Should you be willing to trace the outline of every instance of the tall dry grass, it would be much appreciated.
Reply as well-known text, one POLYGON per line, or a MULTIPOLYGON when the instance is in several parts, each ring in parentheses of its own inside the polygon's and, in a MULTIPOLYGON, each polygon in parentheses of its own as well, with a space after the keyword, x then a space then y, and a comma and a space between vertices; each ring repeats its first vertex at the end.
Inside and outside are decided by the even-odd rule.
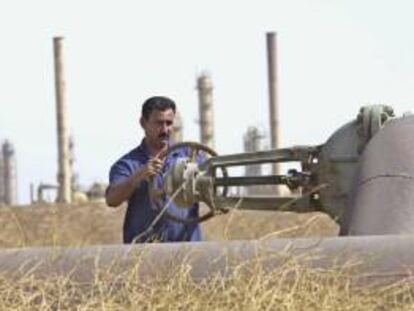
MULTIPOLYGON (((89 284, 78 283, 68 275, 56 277, 40 278, 30 273, 20 275, 0 274, 0 310, 414 310, 413 286, 408 280, 380 287, 360 287, 354 281, 352 271, 344 267, 338 267, 327 270, 319 270, 301 266, 293 259, 276 269, 267 272, 257 263, 242 264, 230 277, 213 276, 201 282, 195 282, 190 276, 191 268, 184 263, 178 267, 174 267, 175 276, 148 283, 138 282, 135 267, 121 273, 108 271, 99 275, 89 284)), ((34 206, 22 208, 0 208, 0 247, 53 246, 79 246, 120 243, 124 208, 115 210, 99 204, 79 206, 34 206)), ((326 216, 319 214, 299 215, 290 213, 235 212, 213 219, 203 225, 206 239, 213 240, 266 238, 273 237, 320 236, 337 234, 337 226, 326 216)))
POLYGON ((214 276, 206 280, 197 282, 190 277, 190 268, 185 264, 175 268, 176 273, 173 277, 161 278, 151 282, 143 283, 137 281, 136 267, 123 272, 124 275, 103 273, 90 284, 76 283, 67 276, 45 279, 38 279, 29 274, 15 278, 0 276, 0 310, 7 310, 413 310, 414 306, 413 288, 407 281, 380 287, 360 287, 353 280, 352 269, 338 268, 327 270, 319 270, 302 267, 293 259, 276 269, 267 272, 257 262, 251 262, 246 270, 245 264, 228 277, 214 276))
MULTIPOLYGON (((122 242, 122 228, 125 206, 116 209, 110 208, 103 204, 69 205, 35 205, 15 208, 11 207, 0 208, 0 247, 55 246, 81 246, 101 244, 117 244, 122 242)), ((319 213, 300 214, 285 212, 272 212, 242 211, 236 210, 224 215, 218 216, 202 224, 202 229, 205 240, 258 239, 266 236, 281 237, 328 236, 336 235, 338 231, 337 225, 326 215, 319 213)))

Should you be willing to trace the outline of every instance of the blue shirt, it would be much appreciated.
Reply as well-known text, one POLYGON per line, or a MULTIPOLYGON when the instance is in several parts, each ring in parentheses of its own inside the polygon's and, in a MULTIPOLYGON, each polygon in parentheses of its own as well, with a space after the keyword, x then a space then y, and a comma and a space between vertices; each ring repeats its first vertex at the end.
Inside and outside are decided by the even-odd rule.
MULTIPOLYGON (((128 205, 124 220, 123 233, 123 237, 124 243, 130 243, 149 228, 162 207, 166 204, 167 198, 154 202, 150 199, 149 192, 149 185, 147 181, 142 181, 136 188, 128 201, 128 205)), ((151 231, 145 234, 134 242, 145 242, 153 240, 165 242, 184 241, 200 241, 202 237, 200 227, 197 223, 186 224, 177 222, 163 215, 151 231)), ((110 170, 109 179, 111 185, 118 184, 135 173, 143 167, 151 157, 143 139, 139 146, 123 156, 113 164, 110 170)), ((172 202, 168 208, 168 212, 173 215, 182 218, 194 218, 199 216, 199 207, 197 203, 192 208, 180 208, 172 202)), ((163 173, 167 172, 170 167, 179 157, 189 157, 189 151, 183 148, 171 153, 164 162, 163 173)), ((163 181, 163 176, 157 174, 154 181, 157 186, 161 188, 163 181)))

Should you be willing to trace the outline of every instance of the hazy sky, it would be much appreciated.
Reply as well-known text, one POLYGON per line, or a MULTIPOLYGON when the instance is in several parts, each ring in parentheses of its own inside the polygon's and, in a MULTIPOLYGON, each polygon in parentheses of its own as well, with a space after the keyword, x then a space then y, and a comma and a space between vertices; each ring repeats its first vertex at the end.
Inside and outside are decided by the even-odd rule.
POLYGON ((243 151, 242 137, 248 125, 256 125, 267 131, 268 112, 265 33, 272 30, 278 33, 281 129, 283 146, 323 143, 340 125, 355 117, 361 105, 387 103, 393 106, 398 114, 411 110, 414 104, 414 6, 412 1, 315 0, 265 1, 199 1, 193 0, 183 1, 40 1, 0 0, 0 140, 9 139, 14 145, 17 153, 19 203, 28 203, 30 182, 56 182, 57 159, 52 37, 64 36, 67 94, 70 128, 75 139, 77 160, 75 167, 84 186, 96 181, 106 181, 110 164, 135 145, 143 138, 138 123, 140 105, 147 97, 160 94, 174 97, 184 118, 184 136, 186 140, 199 140, 196 77, 203 71, 210 72, 214 85, 214 113, 216 150, 223 154, 243 151))

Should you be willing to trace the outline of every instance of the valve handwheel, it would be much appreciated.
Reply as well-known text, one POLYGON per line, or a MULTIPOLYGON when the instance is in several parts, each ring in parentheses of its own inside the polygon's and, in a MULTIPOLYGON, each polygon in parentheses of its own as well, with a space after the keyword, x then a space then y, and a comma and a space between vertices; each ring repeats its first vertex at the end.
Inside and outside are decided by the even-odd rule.
MULTIPOLYGON (((196 163, 201 150, 206 156, 213 157, 218 155, 216 151, 209 147, 199 143, 195 142, 183 142, 174 145, 169 148, 160 154, 160 158, 166 158, 176 151, 181 149, 185 149, 189 150, 189 155, 188 162, 196 163)), ((169 212, 167 207, 165 211, 165 216, 175 221, 188 224, 199 223, 204 221, 210 218, 215 215, 215 211, 212 207, 208 206, 210 210, 203 215, 197 217, 183 218, 175 215, 169 212)), ((212 176, 214 181, 216 174, 216 167, 208 167, 206 174, 212 176)), ((165 194, 164 191, 153 186, 152 193, 155 194, 155 198, 165 194)), ((222 189, 220 196, 226 197, 228 192, 228 187, 224 186, 222 189)), ((219 167, 224 178, 228 176, 228 173, 225 167, 219 167)), ((214 189, 214 194, 215 196, 216 189, 214 189)))

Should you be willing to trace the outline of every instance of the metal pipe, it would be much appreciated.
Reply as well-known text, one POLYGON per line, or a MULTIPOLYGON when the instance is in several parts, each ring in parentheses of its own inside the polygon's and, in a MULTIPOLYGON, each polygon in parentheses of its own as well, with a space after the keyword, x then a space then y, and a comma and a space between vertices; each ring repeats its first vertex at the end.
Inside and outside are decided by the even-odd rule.
POLYGON ((414 234, 414 168, 413 164, 414 154, 414 116, 405 116, 388 122, 371 140, 365 149, 362 155, 357 179, 353 191, 353 198, 348 208, 342 233, 348 235, 405 234, 414 234))
POLYGON ((237 177, 227 177, 223 178, 219 177, 214 179, 214 186, 247 186, 270 185, 287 185, 287 179, 285 175, 273 176, 259 176, 237 177))
POLYGON ((70 203, 72 195, 71 184, 72 177, 70 165, 69 135, 66 100, 64 73, 63 50, 63 37, 56 37, 53 39, 54 45, 54 56, 56 103, 57 133, 58 155, 58 176, 57 176, 59 187, 57 201, 61 203, 70 203))
POLYGON ((295 197, 265 196, 255 195, 253 196, 240 196, 222 197, 218 197, 213 201, 216 205, 227 209, 231 209, 235 208, 239 210, 272 211, 285 211, 301 213, 306 213, 318 210, 308 203, 309 198, 305 197, 295 197))
MULTIPOLYGON (((278 90, 277 85, 278 81, 277 68, 277 45, 276 38, 277 34, 274 32, 270 32, 266 34, 267 44, 267 53, 268 75, 269 108, 270 128, 271 148, 276 149, 280 148, 279 118, 278 105, 278 90)), ((280 175, 280 168, 278 164, 273 164, 273 175, 280 175)))
POLYGON ((263 151, 252 153, 245 153, 216 156, 209 159, 204 163, 200 165, 200 169, 204 169, 210 167, 221 167, 240 166, 264 163, 289 162, 304 162, 308 161, 311 155, 317 152, 317 148, 310 146, 301 146, 297 147, 275 150, 263 151))
POLYGON ((114 275, 113 283, 131 279, 131 273, 141 281, 153 281, 171 277, 184 265, 194 280, 201 280, 213 276, 229 277, 239 267, 249 262, 258 263, 267 271, 280 268, 289 259, 294 260, 301 267, 324 269, 340 268, 352 264, 352 277, 358 282, 373 284, 385 284, 399 280, 412 278, 414 270, 414 238, 412 235, 374 236, 318 238, 283 239, 244 241, 176 243, 164 244, 116 245, 79 248, 43 248, 5 249, 0 251, 0 272, 3 277, 7 276, 32 275, 43 278, 61 276, 65 276, 80 282, 94 282, 102 275, 114 275))

